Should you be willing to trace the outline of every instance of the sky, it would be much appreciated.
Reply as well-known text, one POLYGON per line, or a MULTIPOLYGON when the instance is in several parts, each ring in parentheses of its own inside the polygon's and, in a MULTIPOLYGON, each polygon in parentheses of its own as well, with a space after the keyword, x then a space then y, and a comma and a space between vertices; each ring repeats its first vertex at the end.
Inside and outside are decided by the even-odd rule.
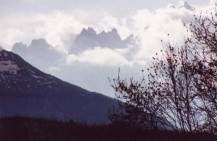
MULTIPOLYGON (((43 10, 45 11, 57 9, 61 9, 65 10, 73 8, 83 8, 92 9, 96 9, 100 8, 111 11, 114 10, 116 11, 124 9, 125 10, 133 9, 150 8, 154 9, 157 8, 165 6, 169 3, 174 3, 180 1, 178 0, 151 0, 153 1, 147 0, 108 0, 106 1, 98 0, 50 0, 5 0, 0 0, 1 4, 1 10, 6 11, 8 11, 5 9, 12 10, 18 10, 27 11, 31 9, 34 10, 39 10, 39 11, 43 10)), ((210 1, 208 0, 185 0, 192 4, 202 5, 207 3, 210 1)))
POLYGON ((46 60, 49 61, 56 61, 58 64, 42 67, 38 66, 41 70, 54 75, 64 80, 80 86, 91 91, 99 92, 109 96, 114 96, 114 92, 111 87, 108 78, 112 78, 117 77, 117 73, 119 68, 121 69, 121 74, 123 78, 128 78, 132 76, 137 77, 141 76, 140 72, 143 67, 150 62, 151 57, 162 48, 161 40, 168 41, 168 33, 170 33, 172 42, 181 44, 186 34, 186 29, 183 23, 190 23, 195 13, 199 13, 203 10, 210 9, 214 4, 215 0, 187 0, 187 7, 183 1, 175 0, 109 0, 105 1, 101 0, 0 0, 0 46, 10 51, 15 42, 22 42, 29 45, 32 39, 44 38, 54 49, 62 54, 60 60, 46 60), (68 44, 74 36, 78 34, 84 27, 92 27, 98 32, 105 31, 109 31, 113 28, 116 28, 123 39, 131 35, 137 36, 137 43, 132 47, 121 49, 116 49, 96 47, 94 49, 86 50, 79 54, 69 54, 68 50, 70 46, 68 44))
MULTIPOLYGON (((15 12, 47 12, 55 10, 59 10, 70 11, 71 9, 75 9, 96 10, 103 10, 108 11, 116 15, 123 15, 132 11, 139 9, 154 9, 166 6, 170 3, 175 3, 180 0, 126 0, 96 0, 0 0, 0 8, 1 14, 12 14, 15 12)), ((202 5, 208 3, 208 0, 187 0, 189 3, 198 5, 202 5)))

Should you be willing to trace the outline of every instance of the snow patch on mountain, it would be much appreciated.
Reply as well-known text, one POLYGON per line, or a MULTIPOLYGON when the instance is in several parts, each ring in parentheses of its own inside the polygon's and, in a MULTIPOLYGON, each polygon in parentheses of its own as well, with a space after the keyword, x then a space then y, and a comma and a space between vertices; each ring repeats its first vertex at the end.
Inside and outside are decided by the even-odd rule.
POLYGON ((94 124, 97 123, 109 123, 108 115, 107 111, 115 105, 117 101, 108 97, 95 93, 86 90, 76 86, 63 81, 55 77, 48 74, 42 72, 36 68, 32 66, 19 56, 9 51, 4 50, 0 52, 0 117, 6 117, 23 116, 39 118, 44 118, 60 120, 70 120, 94 124))
POLYGON ((0 61, 0 73, 5 72, 7 72, 11 74, 17 74, 19 70, 19 66, 18 68, 17 64, 14 64, 16 63, 9 60, 7 61, 0 61))

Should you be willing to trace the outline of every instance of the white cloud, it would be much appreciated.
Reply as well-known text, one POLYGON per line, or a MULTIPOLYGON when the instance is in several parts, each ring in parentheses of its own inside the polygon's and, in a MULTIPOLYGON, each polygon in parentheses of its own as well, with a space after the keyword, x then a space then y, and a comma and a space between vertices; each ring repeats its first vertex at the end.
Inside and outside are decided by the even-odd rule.
POLYGON ((117 28, 122 38, 125 38, 131 34, 142 36, 149 34, 154 34, 159 36, 163 36, 168 33, 164 33, 175 30, 171 28, 169 31, 167 27, 171 27, 171 24, 174 28, 177 24, 180 24, 180 20, 187 21, 191 11, 184 9, 166 8, 162 8, 155 11, 146 10, 139 10, 135 12, 125 16, 121 17, 116 17, 104 11, 83 11, 79 10, 67 11, 56 11, 49 13, 34 13, 18 15, 17 14, 6 16, 1 17, 0 30, 1 39, 0 42, 1 45, 7 48, 11 48, 13 43, 19 41, 30 42, 34 38, 44 38, 51 44, 65 50, 64 46, 66 41, 71 39, 71 36, 80 32, 83 27, 87 27, 89 25, 93 26, 99 32, 103 30, 107 31, 113 28, 117 28), (144 31, 144 28, 148 28, 148 30, 144 31))
POLYGON ((188 24, 191 20, 193 15, 193 12, 186 9, 164 8, 166 9, 160 9, 154 12, 152 12, 145 10, 139 11, 134 18, 136 25, 135 27, 138 32, 140 41, 140 50, 138 50, 138 54, 134 56, 137 59, 143 59, 147 58, 151 56, 161 48, 162 46, 161 40, 165 41, 169 40, 168 33, 172 39, 171 40, 178 43, 182 43, 183 39, 187 32, 186 33, 186 28, 184 27, 184 23, 188 24), (149 19, 151 20, 146 20, 149 19))
POLYGON ((215 5, 217 1, 217 0, 210 0, 210 4, 213 5, 215 5))
POLYGON ((72 34, 78 33, 85 25, 81 23, 77 18, 76 20, 77 17, 72 14, 59 11, 57 11, 47 14, 41 14, 43 13, 38 14, 14 15, 1 17, 0 30, 1 39, 0 40, 0 44, 6 48, 10 49, 14 43, 18 41, 22 41, 26 43, 29 43, 32 39, 37 38, 44 38, 51 44, 59 49, 60 47, 63 51, 64 50, 63 45, 64 47, 64 41, 72 34))
POLYGON ((114 50, 107 48, 96 47, 96 48, 89 50, 87 50, 82 53, 78 55, 76 55, 72 54, 67 57, 67 63, 70 64, 75 62, 79 63, 89 63, 95 65, 101 65, 112 66, 116 66, 131 65, 131 64, 121 53, 116 50, 114 50))
POLYGON ((130 34, 137 36, 137 45, 126 49, 116 50, 97 47, 91 50, 87 50, 79 54, 75 55, 76 54, 67 55, 65 61, 56 66, 50 66, 48 71, 63 79, 91 90, 111 94, 111 88, 106 77, 115 77, 117 73, 118 67, 123 68, 123 77, 132 76, 137 76, 140 68, 144 65, 145 61, 150 60, 154 53, 158 51, 162 47, 161 40, 167 41, 169 32, 172 41, 178 43, 182 43, 186 32, 184 24, 190 22, 194 13, 206 7, 201 7, 195 11, 189 10, 182 6, 173 5, 173 6, 162 8, 152 11, 145 9, 138 10, 128 15, 120 17, 116 17, 109 13, 101 11, 100 12, 92 11, 58 11, 50 13, 27 14, 25 15, 13 15, 5 17, 1 17, 0 30, 0 44, 4 47, 10 48, 14 42, 20 41, 29 42, 34 38, 45 38, 48 42, 62 51, 67 52, 67 48, 66 45, 73 35, 79 33, 83 27, 92 26, 99 32, 104 30, 107 31, 113 28, 117 28, 122 38, 126 38, 130 34))

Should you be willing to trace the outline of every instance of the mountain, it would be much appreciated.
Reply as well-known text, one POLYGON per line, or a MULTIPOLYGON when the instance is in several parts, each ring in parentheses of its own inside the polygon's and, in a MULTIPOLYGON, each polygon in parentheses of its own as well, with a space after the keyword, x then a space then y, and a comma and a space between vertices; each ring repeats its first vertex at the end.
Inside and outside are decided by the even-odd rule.
MULTIPOLYGON (((33 39, 29 46, 21 42, 15 43, 13 46, 12 51, 18 54, 38 68, 44 68, 48 68, 48 66, 54 66, 60 62, 63 57, 63 54, 62 54, 58 51, 54 49, 54 47, 49 44, 46 40, 41 38, 42 39, 33 39)), ((42 69, 44 70, 46 69, 42 69)))
POLYGON ((116 100, 110 98, 99 94, 87 91, 79 87, 72 85, 61 80, 55 77, 42 72, 25 61, 17 55, 9 51, 1 50, 0 53, 0 116, 3 117, 20 116, 35 117, 51 119, 66 120, 83 121, 87 123, 104 123, 108 122, 108 110, 116 104, 116 100))
POLYGON ((186 1, 179 1, 177 5, 170 4, 168 7, 171 8, 184 9, 188 10, 193 11, 196 9, 186 1))
POLYGON ((192 6, 186 1, 180 1, 178 5, 178 8, 184 8, 188 10, 191 10, 192 11, 196 9, 192 6))
POLYGON ((98 34, 96 32, 93 28, 88 27, 87 29, 85 28, 82 30, 80 34, 78 34, 72 44, 72 48, 71 46, 70 51, 72 53, 79 53, 86 50, 91 49, 92 49, 95 47, 106 47, 114 49, 119 48, 125 48, 132 44, 133 40, 133 36, 130 36, 124 40, 122 40, 117 30, 117 29, 114 28, 110 31, 106 32, 104 31, 98 34))
MULTIPOLYGON (((44 73, 31 65, 24 60, 18 55, 8 51, 1 49, 0 52, 0 117, 27 117, 60 120, 66 121, 71 120, 80 122, 84 122, 88 124, 102 124, 109 123, 109 110, 120 108, 117 100, 113 99, 97 93, 91 92, 76 86, 63 81, 51 75, 44 73)), ((159 118, 155 118, 159 121, 159 127, 163 129, 172 129, 172 126, 167 120, 159 118)))

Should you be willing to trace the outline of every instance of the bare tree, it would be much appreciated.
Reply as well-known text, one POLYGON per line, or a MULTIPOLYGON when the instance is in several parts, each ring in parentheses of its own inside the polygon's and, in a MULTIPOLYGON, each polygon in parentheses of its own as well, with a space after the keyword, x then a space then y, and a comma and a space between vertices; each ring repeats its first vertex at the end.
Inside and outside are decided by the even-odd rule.
POLYGON ((121 119, 129 119, 128 122, 133 124, 137 123, 142 126, 147 125, 150 123, 151 127, 159 128, 159 124, 157 119, 165 119, 172 123, 175 129, 189 132, 200 131, 205 131, 211 133, 217 134, 217 12, 204 16, 195 17, 193 23, 189 25, 190 33, 183 45, 174 45, 168 42, 162 51, 156 55, 153 59, 152 65, 145 71, 145 74, 141 81, 135 81, 134 79, 130 79, 130 81, 120 79, 120 77, 114 79, 114 83, 113 87, 117 93, 118 98, 126 102, 126 112, 122 114, 121 119))
POLYGON ((191 132, 197 129, 199 125, 199 122, 197 117, 199 113, 196 108, 196 100, 195 93, 196 95, 196 90, 194 86, 194 80, 193 82, 194 75, 193 71, 189 69, 189 68, 194 61, 191 55, 192 51, 188 49, 187 41, 184 46, 179 48, 173 46, 169 43, 167 44, 167 48, 164 52, 164 56, 157 59, 153 58, 155 59, 152 72, 149 73, 149 80, 151 83, 150 89, 154 89, 155 92, 157 92, 163 104, 164 108, 163 116, 171 122, 172 122, 176 129, 180 129, 185 131, 189 131, 191 132))
MULTIPOLYGON (((194 74, 189 67, 194 63, 194 59, 191 55, 192 51, 188 49, 188 43, 186 42, 184 46, 177 49, 168 43, 166 46, 166 50, 162 50, 160 56, 153 58, 153 64, 145 73, 149 74, 144 76, 141 81, 136 81, 132 79, 129 82, 125 80, 121 80, 120 77, 114 79, 114 83, 113 87, 118 94, 118 98, 122 99, 126 102, 127 106, 127 115, 136 116, 136 118, 129 118, 131 123, 136 122, 140 123, 142 122, 147 124, 148 122, 153 127, 158 128, 164 126, 168 126, 167 122, 162 123, 162 119, 167 120, 172 123, 174 128, 178 130, 191 131, 198 129, 199 123, 199 119, 196 117, 200 114, 196 107, 196 90, 194 86, 194 74)), ((125 119, 127 117, 121 116, 125 119)))
POLYGON ((191 46, 197 46, 198 51, 199 49, 197 61, 198 63, 194 66, 193 67, 195 71, 196 75, 195 81, 197 84, 197 88, 198 92, 197 95, 200 99, 201 103, 199 106, 200 110, 205 113, 205 118, 204 122, 203 129, 213 133, 217 133, 217 14, 215 11, 214 13, 210 13, 206 15, 198 17, 198 19, 196 16, 194 21, 190 26, 190 28, 192 35, 190 40, 191 46))
MULTIPOLYGON (((153 93, 151 94, 147 91, 148 89, 145 84, 146 83, 145 79, 143 79, 139 81, 135 81, 132 77, 129 82, 126 80, 121 80, 120 76, 119 74, 117 79, 113 79, 113 82, 112 87, 115 89, 117 97, 121 100, 120 106, 126 110, 117 113, 117 112, 112 113, 112 119, 116 121, 123 121, 133 126, 142 127, 144 127, 150 129, 158 129, 159 127, 160 122, 164 122, 160 119, 160 115, 161 105, 157 99, 157 95, 153 93)), ((165 124, 160 124, 163 125, 165 124)))

